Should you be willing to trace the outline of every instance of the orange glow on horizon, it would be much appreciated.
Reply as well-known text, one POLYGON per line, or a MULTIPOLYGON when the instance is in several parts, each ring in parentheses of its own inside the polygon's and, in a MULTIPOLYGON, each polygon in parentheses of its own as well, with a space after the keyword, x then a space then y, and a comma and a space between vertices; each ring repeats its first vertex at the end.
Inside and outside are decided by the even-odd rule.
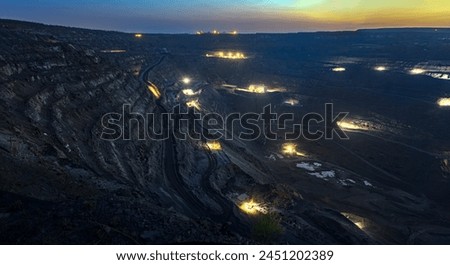
POLYGON ((443 1, 419 0, 412 1, 408 0, 389 0, 369 1, 347 0, 320 0, 310 1, 307 0, 303 1, 296 1, 291 5, 275 7, 270 11, 266 11, 265 18, 280 21, 276 18, 282 17, 282 23, 288 27, 300 23, 304 24, 304 30, 354 30, 364 28, 417 27, 438 27, 448 28, 448 18, 450 15, 450 4, 443 1))
MULTIPOLYGON (((353 30, 365 28, 414 27, 449 28, 450 2, 442 0, 374 0, 370 1, 352 0, 277 0, 275 1, 231 1, 224 3, 216 2, 194 2, 190 4, 166 1, 157 6, 129 1, 123 5, 124 9, 114 7, 116 3, 110 5, 112 9, 108 9, 101 22, 95 20, 97 11, 104 12, 103 7, 97 5, 90 7, 92 12, 86 15, 82 9, 76 9, 74 14, 82 15, 89 19, 85 23, 87 27, 127 32, 132 31, 129 36, 137 41, 151 37, 141 32, 168 33, 187 33, 216 36, 245 34, 258 32, 277 33, 311 31, 332 31, 353 30), (136 10, 130 13, 121 10, 136 10)), ((36 14, 20 14, 21 8, 9 10, 9 16, 13 19, 21 18, 33 21, 37 19, 36 14)), ((45 23, 53 22, 52 11, 53 5, 49 5, 47 14, 38 19, 45 23)), ((73 19, 63 16, 59 18, 61 24, 70 24, 74 23, 73 19)))

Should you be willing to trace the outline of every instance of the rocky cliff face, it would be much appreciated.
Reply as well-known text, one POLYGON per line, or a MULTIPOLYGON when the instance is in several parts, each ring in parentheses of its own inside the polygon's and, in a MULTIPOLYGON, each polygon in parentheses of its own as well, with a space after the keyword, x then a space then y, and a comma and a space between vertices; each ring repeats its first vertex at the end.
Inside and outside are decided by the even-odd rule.
MULTIPOLYGON (((205 221, 192 220, 178 214, 159 201, 157 181, 163 174, 160 160, 162 149, 160 142, 137 141, 120 141, 116 142, 100 141, 101 128, 101 118, 105 113, 119 111, 123 104, 131 104, 133 112, 154 113, 155 106, 145 85, 138 80, 136 73, 146 60, 150 61, 159 56, 156 52, 148 55, 127 55, 126 60, 99 52, 103 46, 112 45, 101 36, 115 36, 117 46, 128 46, 120 39, 131 35, 115 33, 97 35, 90 31, 65 29, 25 23, 2 21, 0 29, 0 151, 1 189, 0 241, 4 243, 132 243, 155 242, 227 242, 227 235, 220 234, 220 227, 205 221), (179 227, 183 227, 184 234, 178 232, 179 227)), ((228 242, 238 242, 231 235, 228 242)))
MULTIPOLYGON (((286 186, 275 182, 265 164, 243 143, 232 142, 225 144, 223 152, 213 155, 205 150, 203 141, 141 141, 132 136, 132 140, 109 141, 101 140, 103 114, 121 111, 124 104, 129 104, 134 113, 159 113, 176 103, 175 99, 181 88, 176 84, 182 74, 176 67, 182 64, 189 69, 184 56, 171 56, 164 45, 183 50, 183 36, 171 37, 146 34, 144 42, 130 34, 57 27, 0 19, 0 243, 41 244, 126 244, 149 243, 254 243, 250 225, 252 219, 237 210, 235 197, 250 191, 265 195, 260 198, 271 202, 274 209, 283 209, 283 235, 271 243, 365 243, 374 242, 338 212, 318 209, 314 204, 305 202, 301 195, 286 186), (151 81, 161 88, 164 95, 162 103, 154 100, 142 76, 154 65, 159 65, 151 74, 151 81)), ((227 100, 205 81, 204 91, 199 100, 206 111, 226 114, 229 110, 227 100)), ((203 68, 195 54, 198 69, 191 69, 193 73, 203 68)), ((136 131, 137 123, 123 129, 136 131)))

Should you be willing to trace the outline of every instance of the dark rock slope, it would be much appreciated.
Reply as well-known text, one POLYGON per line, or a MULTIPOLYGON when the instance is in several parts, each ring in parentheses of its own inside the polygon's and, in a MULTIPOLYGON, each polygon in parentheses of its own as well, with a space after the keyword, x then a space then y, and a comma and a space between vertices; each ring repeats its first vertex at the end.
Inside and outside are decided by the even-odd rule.
MULTIPOLYGON (((204 243, 255 243, 252 238, 249 218, 239 212, 227 194, 252 191, 274 196, 268 200, 287 210, 282 213, 283 236, 270 243, 314 243, 321 244, 344 243, 367 243, 374 242, 336 211, 319 209, 314 204, 306 202, 295 192, 277 183, 267 183, 266 169, 250 152, 231 143, 225 146, 232 159, 222 156, 219 162, 212 156, 207 154, 199 142, 123 141, 100 141, 102 115, 120 111, 123 104, 130 104, 132 111, 143 113, 161 112, 162 107, 157 105, 139 75, 151 66, 158 64, 160 69, 153 72, 152 81, 162 88, 171 88, 179 77, 176 67, 184 57, 176 61, 163 45, 172 43, 172 47, 184 47, 183 36, 170 37, 146 34, 144 41, 130 34, 59 27, 14 21, 0 20, 0 243, 37 244, 77 244, 204 243), (166 153, 179 158, 175 164, 166 153), (247 171, 258 172, 254 176, 247 171)), ((222 111, 215 100, 220 94, 210 89, 201 103, 212 111, 222 111)))
MULTIPOLYGON (((129 55, 126 59, 108 57, 99 52, 103 44, 108 46, 108 41, 91 31, 54 27, 10 21, 0 21, 0 184, 0 243, 116 243, 241 242, 237 238, 221 231, 221 227, 206 221, 193 220, 180 215, 161 203, 155 193, 155 179, 162 175, 160 163, 161 142, 129 141, 111 142, 98 140, 101 132, 101 117, 106 113, 120 109, 121 104, 130 104, 133 110, 153 113, 155 106, 145 86, 138 79, 134 72, 144 61, 142 56, 129 55)), ((102 33, 114 36, 121 46, 128 45, 119 41, 125 34, 129 40, 129 34, 102 33)), ((148 61, 158 57, 157 53, 148 55, 148 61)))

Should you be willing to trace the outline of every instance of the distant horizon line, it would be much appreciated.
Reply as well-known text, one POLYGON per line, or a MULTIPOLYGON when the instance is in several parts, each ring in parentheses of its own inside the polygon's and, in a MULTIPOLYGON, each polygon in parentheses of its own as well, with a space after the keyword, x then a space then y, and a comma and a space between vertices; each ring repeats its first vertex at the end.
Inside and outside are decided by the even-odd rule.
MULTIPOLYGON (((450 30, 450 27, 438 26, 433 27, 429 26, 412 26, 410 27, 406 26, 402 27, 396 26, 390 26, 386 27, 372 27, 352 29, 332 30, 321 30, 281 32, 241 32, 237 29, 238 35, 244 35, 267 34, 288 34, 311 33, 330 33, 351 32, 355 32, 369 30, 415 30, 450 30)), ((74 26, 59 24, 51 24, 44 22, 28 20, 22 20, 10 18, 4 18, 0 17, 0 21, 22 22, 23 23, 38 24, 46 26, 63 27, 86 30, 100 31, 121 33, 126 34, 137 34, 135 33, 150 35, 199 35, 195 33, 202 30, 200 29, 195 31, 189 32, 152 32, 130 31, 117 30, 113 29, 91 28, 79 26, 74 26)), ((211 33, 212 31, 216 30, 220 33, 216 35, 230 35, 233 30, 227 31, 223 31, 219 30, 213 28, 205 32, 201 35, 214 35, 216 34, 211 33)))

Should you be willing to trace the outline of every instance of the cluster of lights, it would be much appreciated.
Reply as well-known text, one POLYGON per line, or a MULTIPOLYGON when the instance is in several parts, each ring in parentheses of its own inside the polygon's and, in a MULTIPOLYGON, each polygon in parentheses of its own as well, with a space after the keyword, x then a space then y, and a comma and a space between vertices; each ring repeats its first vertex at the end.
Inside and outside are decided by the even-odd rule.
MULTIPOLYGON (((213 30, 210 32, 208 32, 209 34, 218 35, 221 33, 217 30, 213 30)), ((236 30, 232 30, 234 31, 231 31, 227 34, 236 35, 238 34, 238 31, 236 30)), ((197 31, 196 33, 197 35, 201 35, 206 34, 205 32, 200 30, 201 31, 197 31)))
POLYGON ((450 107, 450 98, 440 98, 437 102, 437 104, 441 107, 450 107))
MULTIPOLYGON (((415 68, 409 69, 409 74, 414 75, 420 75, 427 74, 435 78, 447 80, 450 80, 450 74, 440 73, 430 73, 430 70, 429 70, 422 68, 417 67, 415 68)), ((374 71, 383 72, 389 70, 387 66, 385 66, 379 65, 379 66, 372 67, 374 71)), ((343 72, 347 70, 346 68, 342 67, 336 67, 330 69, 334 72, 343 72)))
POLYGON ((137 33, 133 36, 137 38, 142 38, 143 35, 141 33, 137 33))
POLYGON ((196 31, 196 35, 210 34, 214 35, 218 35, 221 33, 217 30, 213 30, 209 32, 205 32, 201 30, 200 31, 196 31))
MULTIPOLYGON (((415 68, 409 69, 409 74, 414 75, 421 75, 426 74, 434 78, 446 80, 450 80, 450 74, 440 73, 430 73, 430 70, 429 70, 422 68, 417 67, 415 68)), ((380 65, 378 66, 373 67, 373 70, 380 72, 384 72, 388 70, 390 70, 385 66, 380 65)), ((342 67, 337 67, 330 69, 334 72, 342 72, 346 71, 346 68, 342 67)))
POLYGON ((265 93, 284 92, 286 91, 286 89, 280 88, 269 88, 266 86, 261 84, 257 85, 253 84, 246 88, 235 88, 236 90, 245 92, 250 93, 262 94, 265 93))
POLYGON ((233 60, 240 59, 247 59, 247 58, 243 53, 237 52, 226 52, 220 51, 212 54, 206 54, 206 57, 218 58, 229 59, 235 59, 233 60))
MULTIPOLYGON (((183 89, 182 92, 184 95, 189 96, 193 96, 198 94, 200 92, 195 92, 195 91, 189 88, 185 89, 183 89)), ((192 82, 191 78, 187 77, 183 77, 181 81, 184 85, 188 85, 192 82)))
MULTIPOLYGON (((386 66, 377 66, 373 68, 376 72, 377 71, 382 72, 388 70, 386 66)), ((342 67, 336 67, 331 69, 333 70, 331 71, 336 72, 342 72, 346 71, 346 68, 342 67)))
POLYGON ((222 150, 222 146, 221 146, 220 142, 216 141, 210 141, 206 143, 206 146, 209 150, 214 151, 218 151, 222 150))

